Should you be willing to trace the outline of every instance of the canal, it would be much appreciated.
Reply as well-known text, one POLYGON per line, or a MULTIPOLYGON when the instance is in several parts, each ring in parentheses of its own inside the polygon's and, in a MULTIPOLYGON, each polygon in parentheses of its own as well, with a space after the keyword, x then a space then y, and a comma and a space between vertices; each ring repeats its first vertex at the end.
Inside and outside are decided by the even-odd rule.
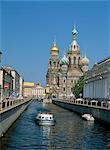
POLYGON ((106 124, 100 122, 94 121, 96 122, 88 122, 83 120, 80 116, 73 112, 64 109, 53 104, 44 104, 35 100, 31 103, 31 104, 15 123, 13 125, 8 131, 2 139, 1 137, 0 146, 1 150, 53 150, 83 150, 105 150, 110 149, 110 126, 106 124), (56 122, 55 126, 38 126, 35 122, 35 118, 37 113, 43 110, 47 110, 51 111, 54 115, 55 116, 56 122))

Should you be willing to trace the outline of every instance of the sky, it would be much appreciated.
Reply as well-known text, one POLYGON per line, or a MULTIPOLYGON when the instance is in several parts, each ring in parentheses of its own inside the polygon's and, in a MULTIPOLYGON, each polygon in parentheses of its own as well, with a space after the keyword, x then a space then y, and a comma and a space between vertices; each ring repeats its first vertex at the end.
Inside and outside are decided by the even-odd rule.
POLYGON ((48 66, 48 62, 50 57, 50 50, 55 36, 56 38, 56 42, 59 49, 59 57, 61 58, 65 52, 67 52, 69 44, 72 42, 72 30, 75 23, 78 31, 77 42, 80 47, 80 51, 82 55, 86 54, 90 61, 89 68, 93 67, 93 64, 106 58, 110 56, 110 2, 102 0, 100 1, 67 1, 39 1, 35 0, 31 1, 27 0, 21 1, 23 0, 15 1, 5 0, 1 0, 0 3, 0 51, 3 52, 1 66, 10 66, 16 69, 19 74, 23 77, 25 81, 36 82, 42 83, 40 84, 45 86, 45 78, 48 66))

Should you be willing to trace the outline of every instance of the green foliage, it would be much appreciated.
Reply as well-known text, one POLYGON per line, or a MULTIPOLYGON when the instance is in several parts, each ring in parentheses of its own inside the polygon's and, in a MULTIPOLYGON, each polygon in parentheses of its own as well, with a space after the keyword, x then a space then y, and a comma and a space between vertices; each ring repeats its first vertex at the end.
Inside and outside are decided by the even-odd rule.
POLYGON ((83 91, 84 81, 84 76, 81 76, 76 84, 72 89, 72 91, 76 98, 80 97, 80 93, 81 94, 83 95, 83 91))

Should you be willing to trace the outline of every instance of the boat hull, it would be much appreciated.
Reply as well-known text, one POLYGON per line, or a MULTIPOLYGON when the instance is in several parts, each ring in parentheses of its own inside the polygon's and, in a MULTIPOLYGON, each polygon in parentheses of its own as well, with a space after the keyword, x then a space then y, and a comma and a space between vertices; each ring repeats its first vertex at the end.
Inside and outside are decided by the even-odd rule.
POLYGON ((36 120, 36 123, 39 125, 48 125, 52 126, 55 125, 55 120, 36 120))
POLYGON ((82 117, 84 120, 89 121, 94 121, 94 118, 92 117, 90 118, 82 117))
POLYGON ((89 114, 85 114, 81 116, 83 117, 82 118, 85 120, 90 121, 94 121, 94 117, 93 117, 89 114))

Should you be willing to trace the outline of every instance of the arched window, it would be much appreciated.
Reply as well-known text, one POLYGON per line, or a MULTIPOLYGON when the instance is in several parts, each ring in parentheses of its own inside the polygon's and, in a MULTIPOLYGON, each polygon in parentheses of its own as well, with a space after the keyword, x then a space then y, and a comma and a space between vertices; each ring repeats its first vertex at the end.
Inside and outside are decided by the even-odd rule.
POLYGON ((56 62, 53 62, 54 67, 56 67, 56 62))
POLYGON ((80 56, 78 59, 78 64, 80 64, 80 56))
POLYGON ((59 60, 57 64, 59 67, 59 60))
POLYGON ((74 44, 74 48, 75 50, 75 46, 74 44))
POLYGON ((69 67, 71 63, 71 57, 69 57, 69 67))
POLYGON ((74 64, 76 64, 76 57, 74 57, 74 64))
POLYGON ((50 60, 50 66, 51 68, 51 64, 52 64, 50 60))

